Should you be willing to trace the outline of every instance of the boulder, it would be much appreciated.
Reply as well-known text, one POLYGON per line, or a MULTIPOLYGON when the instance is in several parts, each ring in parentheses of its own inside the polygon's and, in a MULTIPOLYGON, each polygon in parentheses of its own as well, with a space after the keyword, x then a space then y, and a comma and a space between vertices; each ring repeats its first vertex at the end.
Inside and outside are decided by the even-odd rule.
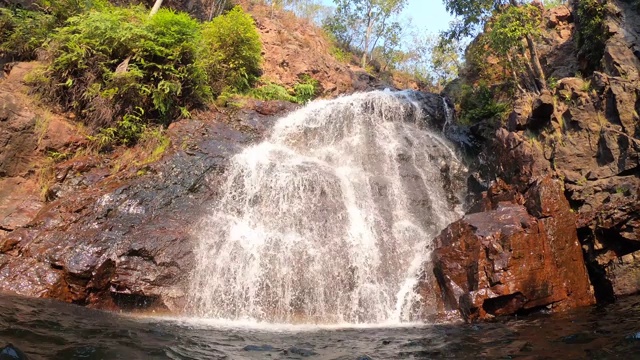
POLYGON ((560 310, 592 304, 595 300, 590 285, 575 227, 575 219, 558 183, 548 178, 543 178, 532 186, 525 196, 525 206, 508 201, 511 193, 503 184, 500 191, 494 191, 494 195, 488 196, 491 210, 467 215, 444 230, 435 240, 435 249, 432 255, 432 266, 445 310, 458 310, 467 321, 526 312, 542 307, 560 310), (497 201, 500 197, 505 201, 497 201))
POLYGON ((545 17, 547 20, 547 28, 553 28, 557 27, 563 23, 569 23, 573 22, 573 15, 568 7, 564 5, 560 5, 562 6, 557 6, 550 9, 545 13, 545 17))

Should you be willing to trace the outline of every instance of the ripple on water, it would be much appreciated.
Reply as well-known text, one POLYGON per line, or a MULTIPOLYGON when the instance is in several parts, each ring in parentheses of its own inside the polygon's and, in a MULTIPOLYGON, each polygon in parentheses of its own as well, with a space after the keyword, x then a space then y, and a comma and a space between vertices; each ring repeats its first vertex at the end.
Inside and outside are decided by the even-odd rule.
POLYGON ((602 308, 588 308, 557 315, 534 315, 516 320, 512 319, 471 325, 463 324, 448 324, 396 327, 362 327, 263 326, 241 327, 236 323, 224 325, 209 321, 194 321, 182 319, 139 318, 91 310, 46 300, 0 296, 0 346, 10 342, 26 353, 31 360, 48 359, 302 359, 340 360, 433 359, 445 358, 464 359, 496 359, 511 358, 534 359, 633 359, 640 351, 640 305, 636 303, 638 298, 623 299, 616 304, 602 308))

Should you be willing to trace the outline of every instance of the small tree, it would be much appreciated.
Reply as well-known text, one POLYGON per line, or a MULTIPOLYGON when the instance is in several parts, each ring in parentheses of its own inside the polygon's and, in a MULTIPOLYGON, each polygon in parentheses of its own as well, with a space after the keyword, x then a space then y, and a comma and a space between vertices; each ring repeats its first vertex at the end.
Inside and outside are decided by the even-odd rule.
POLYGON ((546 88, 546 80, 539 59, 534 40, 540 17, 533 13, 539 9, 531 5, 524 5, 516 0, 443 0, 447 10, 458 19, 447 33, 448 38, 457 39, 472 35, 487 25, 492 17, 494 18, 490 31, 494 29, 500 32, 493 37, 492 44, 498 44, 502 49, 513 46, 516 41, 525 41, 528 54, 528 62, 527 66, 531 68, 531 72, 535 82, 534 90, 538 91, 546 88), (534 23, 537 18, 538 23, 534 23))
POLYGON ((546 85, 534 44, 529 44, 529 41, 533 42, 532 38, 539 35, 540 30, 539 25, 541 21, 541 14, 540 9, 532 5, 528 4, 519 6, 509 6, 504 10, 496 15, 489 23, 488 40, 489 46, 503 61, 513 75, 515 83, 519 83, 516 73, 524 71, 528 76, 524 78, 533 79, 533 83, 529 82, 524 84, 528 89, 537 90, 542 90, 546 85), (527 45, 530 49, 529 58, 525 52, 525 46, 522 39, 526 39, 527 45))
POLYGON ((366 67, 371 53, 380 43, 394 43, 387 38, 395 35, 392 29, 401 27, 397 22, 392 21, 393 16, 399 14, 406 4, 408 0, 334 0, 336 7, 335 15, 325 21, 325 28, 334 35, 337 40, 344 48, 349 49, 354 45, 362 50, 361 66, 366 67))
POLYGON ((432 69, 431 70, 436 77, 437 85, 444 87, 458 76, 459 70, 461 66, 460 57, 460 42, 455 39, 446 41, 441 35, 438 40, 430 50, 430 56, 432 69))

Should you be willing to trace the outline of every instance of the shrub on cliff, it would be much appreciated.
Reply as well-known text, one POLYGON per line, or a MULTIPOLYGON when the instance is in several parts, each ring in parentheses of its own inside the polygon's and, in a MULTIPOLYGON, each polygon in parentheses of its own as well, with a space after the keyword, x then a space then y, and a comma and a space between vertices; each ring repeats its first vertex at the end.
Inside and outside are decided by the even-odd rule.
POLYGON ((504 103, 494 100, 494 93, 490 87, 482 82, 474 86, 463 85, 460 100, 460 117, 463 123, 470 125, 483 121, 488 121, 493 124, 499 125, 507 110, 508 105, 504 103))
POLYGON ((39 88, 48 99, 77 114, 87 123, 103 130, 99 133, 116 143, 129 144, 135 142, 145 124, 151 122, 166 124, 181 115, 187 113, 187 108, 198 105, 209 99, 210 93, 207 74, 200 58, 202 40, 199 22, 185 14, 162 9, 153 17, 148 17, 148 11, 142 7, 123 8, 108 6, 102 11, 94 11, 70 18, 65 26, 54 35, 49 46, 49 51, 52 61, 40 78, 45 84, 39 88))
POLYGON ((108 5, 101 10, 88 12, 70 18, 53 36, 47 47, 51 63, 34 81, 38 82, 37 90, 47 99, 78 115, 82 120, 97 130, 96 140, 102 148, 117 144, 131 145, 136 142, 149 123, 166 125, 181 116, 188 116, 190 109, 212 100, 212 94, 219 95, 223 90, 246 91, 260 72, 261 44, 253 20, 238 7, 204 25, 184 13, 162 9, 150 18, 145 7, 137 6, 125 8, 108 5))
POLYGON ((272 100, 287 101, 301 104, 305 104, 317 96, 319 91, 319 82, 306 74, 304 74, 299 77, 299 81, 294 85, 292 89, 288 89, 281 85, 266 81, 267 82, 248 91, 247 95, 250 97, 261 100, 272 100))
POLYGON ((55 28, 61 26, 68 18, 91 9, 105 8, 106 0, 59 0, 55 1, 47 0, 41 0, 36 2, 40 11, 0 8, 0 55, 15 61, 32 60, 37 57, 37 50, 49 39, 55 28))
POLYGON ((253 19, 238 6, 236 6, 226 14, 215 18, 210 22, 205 24, 203 30, 204 46, 204 61, 211 80, 212 91, 216 95, 220 95, 223 91, 234 92, 243 92, 249 89, 260 75, 260 68, 262 61, 262 46, 259 34, 255 26, 253 19))
POLYGON ((582 0, 577 2, 577 25, 576 40, 578 51, 578 56, 587 63, 587 72, 591 72, 599 68, 600 62, 604 55, 605 45, 609 35, 605 28, 604 20, 606 13, 606 4, 599 0, 582 0))
POLYGON ((37 12, 18 9, 12 10, 4 8, 0 8, 0 56, 6 57, 13 61, 24 60, 31 60, 36 58, 36 51, 43 43, 46 39, 54 21, 53 16, 37 12))

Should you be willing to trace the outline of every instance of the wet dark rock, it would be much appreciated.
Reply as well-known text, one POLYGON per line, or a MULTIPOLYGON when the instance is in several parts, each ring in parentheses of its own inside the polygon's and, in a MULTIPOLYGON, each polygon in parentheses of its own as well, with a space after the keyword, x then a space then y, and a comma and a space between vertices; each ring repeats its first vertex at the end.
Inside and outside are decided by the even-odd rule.
POLYGON ((582 333, 576 333, 578 334, 574 334, 563 337, 559 340, 566 344, 587 344, 592 342, 597 339, 596 338, 596 337, 590 334, 582 333))
POLYGON ((56 298, 60 300, 104 308, 166 310, 177 311, 183 308, 189 272, 193 262, 192 229, 217 195, 218 185, 228 160, 245 146, 260 138, 275 119, 247 109, 231 118, 212 112, 200 114, 197 119, 174 123, 168 131, 174 147, 161 161, 145 166, 146 173, 127 177, 102 175, 102 168, 89 166, 83 159, 75 159, 67 164, 70 174, 59 181, 60 198, 48 204, 27 221, 17 224, 28 226, 21 228, 17 226, 0 239, 0 290, 28 296, 56 298))
POLYGON ((273 351, 274 349, 272 346, 268 345, 256 346, 258 345, 248 345, 244 347, 243 350, 248 351, 273 351))
POLYGON ((297 347, 292 347, 285 351, 286 354, 290 354, 297 355, 304 357, 309 357, 315 355, 317 355, 317 353, 311 350, 297 347))
POLYGON ((610 262, 606 268, 607 277, 611 282, 613 292, 617 295, 628 295, 640 292, 640 250, 632 253, 624 255, 610 262))
POLYGON ((4 347, 0 349, 0 360, 28 360, 28 358, 26 354, 11 344, 9 344, 4 347))
POLYGON ((290 102, 282 101, 254 101, 252 107, 258 114, 270 116, 276 115, 288 112, 293 110, 299 106, 290 102))

